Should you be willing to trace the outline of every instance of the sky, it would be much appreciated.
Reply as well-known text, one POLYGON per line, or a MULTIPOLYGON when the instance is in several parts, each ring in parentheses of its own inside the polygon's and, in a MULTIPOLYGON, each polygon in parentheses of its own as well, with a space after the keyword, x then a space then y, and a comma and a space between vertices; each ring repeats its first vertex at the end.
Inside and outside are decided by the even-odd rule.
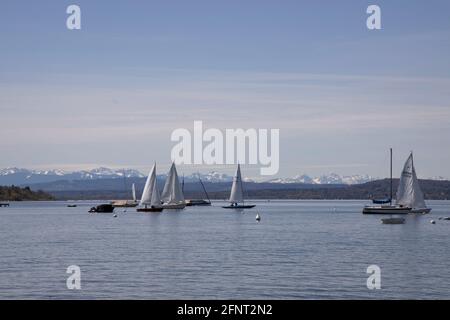
MULTIPOLYGON (((394 148, 394 172, 398 175, 409 152, 413 149, 418 177, 450 176, 450 2, 445 0, 389 1, 344 0, 340 1, 197 0, 181 1, 44 1, 2 0, 0 10, 0 167, 15 167, 75 170, 101 166, 134 168, 146 172, 155 160, 163 171, 169 168, 171 148, 176 144, 170 141, 171 132, 178 128, 193 129, 194 120, 201 120, 206 128, 280 129, 280 170, 276 177, 288 177, 303 173, 318 175, 333 172, 343 175, 362 174, 385 178, 389 172, 389 147, 394 148), (81 30, 68 30, 66 7, 75 3, 81 7, 81 30), (382 30, 367 30, 367 7, 372 4, 380 5, 382 30)), ((182 166, 182 172, 234 171, 233 166, 204 166, 182 166)), ((259 178, 259 166, 244 166, 243 175, 254 178, 259 178)))

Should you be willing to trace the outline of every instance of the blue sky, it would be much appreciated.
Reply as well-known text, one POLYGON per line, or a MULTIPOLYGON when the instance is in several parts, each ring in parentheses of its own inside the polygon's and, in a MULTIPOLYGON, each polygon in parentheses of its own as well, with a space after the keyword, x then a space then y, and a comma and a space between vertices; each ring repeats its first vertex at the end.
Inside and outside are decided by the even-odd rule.
MULTIPOLYGON (((0 15, 0 146, 1 150, 0 167, 14 166, 75 169, 101 165, 136 168, 146 171, 155 160, 164 168, 170 161, 170 132, 179 127, 191 129, 195 120, 203 120, 206 127, 227 128, 280 128, 280 177, 304 173, 313 175, 330 172, 387 176, 388 147, 395 148, 395 171, 399 171, 410 150, 414 150, 419 177, 450 176, 450 148, 450 22, 450 1, 101 1, 92 1, 2 1, 0 15), (82 9, 82 29, 77 31, 66 30, 66 7, 77 3, 82 9), (369 4, 378 4, 382 11, 382 30, 370 31, 366 28, 366 9, 369 4)), ((218 168, 182 167, 185 172, 218 170, 233 172, 232 167, 218 168)), ((257 177, 259 169, 248 167, 244 175, 257 177)))

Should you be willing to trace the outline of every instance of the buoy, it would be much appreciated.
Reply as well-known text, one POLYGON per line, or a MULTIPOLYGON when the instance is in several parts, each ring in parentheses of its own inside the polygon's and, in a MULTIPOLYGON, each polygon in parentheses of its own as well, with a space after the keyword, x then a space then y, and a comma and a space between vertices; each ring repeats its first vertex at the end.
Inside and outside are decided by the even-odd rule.
POLYGON ((258 223, 261 219, 260 215, 258 213, 256 216, 256 221, 258 221, 258 223))
POLYGON ((433 220, 430 221, 431 224, 435 224, 436 222, 433 220))

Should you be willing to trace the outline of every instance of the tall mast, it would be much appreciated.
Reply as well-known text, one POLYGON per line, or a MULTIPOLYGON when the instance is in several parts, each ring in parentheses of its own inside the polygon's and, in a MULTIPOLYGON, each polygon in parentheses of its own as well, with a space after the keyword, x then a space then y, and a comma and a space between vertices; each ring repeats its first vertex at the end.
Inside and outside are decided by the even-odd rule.
POLYGON ((203 183, 201 179, 199 177, 199 180, 204 191, 209 203, 211 203, 209 196, 203 183))
POLYGON ((390 148, 390 205, 392 205, 393 191, 393 185, 392 162, 392 148, 390 148))

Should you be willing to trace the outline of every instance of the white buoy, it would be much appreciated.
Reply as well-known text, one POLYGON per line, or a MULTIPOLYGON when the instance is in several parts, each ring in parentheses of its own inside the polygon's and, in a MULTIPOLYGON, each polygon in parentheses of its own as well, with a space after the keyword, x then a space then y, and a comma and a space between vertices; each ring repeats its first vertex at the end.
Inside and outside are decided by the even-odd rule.
POLYGON ((435 224, 436 222, 433 220, 430 221, 431 224, 435 224))
POLYGON ((256 221, 258 221, 258 223, 261 219, 260 215, 258 213, 256 216, 256 221))

